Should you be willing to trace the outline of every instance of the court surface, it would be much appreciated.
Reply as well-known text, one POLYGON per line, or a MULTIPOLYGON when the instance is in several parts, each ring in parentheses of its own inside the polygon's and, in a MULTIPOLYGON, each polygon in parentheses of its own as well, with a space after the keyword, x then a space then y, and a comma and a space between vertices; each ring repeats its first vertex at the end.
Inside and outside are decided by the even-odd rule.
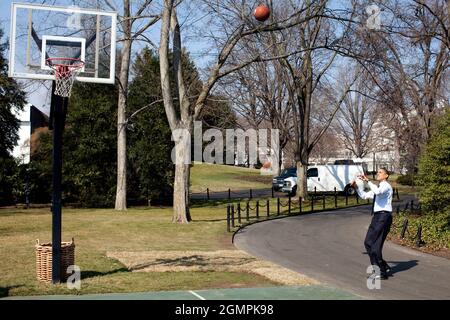
POLYGON ((4 300, 345 300, 360 299, 360 297, 338 289, 324 286, 310 285, 312 286, 281 286, 271 287, 249 288, 216 289, 204 290, 170 291, 150 292, 128 293, 100 294, 74 295, 53 295, 41 296, 9 297, 4 300))

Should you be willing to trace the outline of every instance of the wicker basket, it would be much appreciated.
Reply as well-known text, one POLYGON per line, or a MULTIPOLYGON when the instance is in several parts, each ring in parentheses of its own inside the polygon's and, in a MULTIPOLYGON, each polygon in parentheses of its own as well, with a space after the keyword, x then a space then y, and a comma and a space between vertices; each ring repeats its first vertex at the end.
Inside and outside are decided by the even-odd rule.
MULTIPOLYGON (((37 280, 49 283, 52 282, 52 243, 44 243, 40 244, 38 239, 36 242, 36 266, 37 280)), ((71 242, 61 242, 61 256, 60 273, 61 281, 66 281, 68 276, 67 269, 70 265, 74 265, 75 249, 75 245, 73 237, 71 242)))

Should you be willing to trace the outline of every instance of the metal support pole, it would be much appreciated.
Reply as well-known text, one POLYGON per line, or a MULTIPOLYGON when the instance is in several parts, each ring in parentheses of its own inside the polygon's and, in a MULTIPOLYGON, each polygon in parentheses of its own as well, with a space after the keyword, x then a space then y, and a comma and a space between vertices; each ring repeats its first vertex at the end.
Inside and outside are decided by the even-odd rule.
POLYGON ((52 185, 52 282, 55 284, 60 283, 61 279, 61 272, 60 268, 61 264, 61 242, 62 220, 61 186, 62 184, 62 141, 65 119, 65 114, 67 110, 68 98, 61 97, 54 94, 56 83, 53 81, 52 90, 51 105, 53 136, 53 147, 52 160, 53 164, 52 185))

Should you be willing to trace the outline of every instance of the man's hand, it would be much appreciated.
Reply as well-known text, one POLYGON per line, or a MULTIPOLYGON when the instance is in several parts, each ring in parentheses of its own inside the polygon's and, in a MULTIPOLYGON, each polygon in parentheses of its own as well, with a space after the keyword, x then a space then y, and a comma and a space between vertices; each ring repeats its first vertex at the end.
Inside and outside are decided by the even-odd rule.
POLYGON ((366 182, 370 181, 369 180, 368 177, 364 175, 360 175, 357 177, 366 182))
POLYGON ((350 184, 352 188, 356 189, 357 187, 356 181, 354 179, 353 182, 352 180, 350 184))

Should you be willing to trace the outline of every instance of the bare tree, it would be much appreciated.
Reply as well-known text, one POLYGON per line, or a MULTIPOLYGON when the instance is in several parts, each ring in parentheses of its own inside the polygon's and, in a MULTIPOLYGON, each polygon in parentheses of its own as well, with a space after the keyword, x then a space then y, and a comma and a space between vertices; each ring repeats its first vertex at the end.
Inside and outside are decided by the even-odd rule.
MULTIPOLYGON (((351 151, 354 156, 358 158, 362 158, 366 156, 370 150, 374 147, 376 138, 373 133, 373 127, 378 119, 377 112, 377 101, 371 97, 376 96, 373 83, 367 80, 367 76, 363 74, 358 80, 351 92, 345 98, 341 108, 337 114, 336 119, 333 126, 337 134, 340 138, 344 146, 347 150, 351 151), (371 88, 367 86, 371 84, 371 88)), ((357 69, 346 65, 345 70, 341 70, 341 78, 345 87, 348 83, 357 69)))
POLYGON ((443 14, 448 10, 448 5, 441 1, 432 2, 412 1, 400 4, 394 1, 389 1, 383 7, 385 14, 383 18, 384 23, 379 31, 360 33, 358 37, 359 42, 367 50, 376 53, 372 61, 360 61, 370 74, 372 80, 380 90, 378 99, 383 100, 383 111, 385 115, 385 121, 396 132, 399 148, 405 151, 403 158, 409 170, 413 170, 416 165, 421 148, 430 136, 433 119, 442 112, 442 106, 448 99, 448 93, 444 87, 448 86, 449 66, 449 51, 447 39, 445 35, 448 30, 448 15, 443 14))
MULTIPOLYGON (((120 68, 117 80, 119 87, 118 101, 117 150, 117 184, 116 191, 115 210, 126 210, 127 206, 127 144, 126 133, 127 117, 126 113, 130 66, 133 41, 143 36, 145 31, 159 20, 159 15, 144 14, 153 2, 152 0, 144 0, 139 3, 132 3, 132 0, 123 0, 123 7, 122 14, 119 15, 119 22, 121 27, 122 37, 118 41, 122 42, 122 47, 120 57, 120 68), (140 24, 136 29, 132 27, 138 20, 140 24)), ((118 12, 116 5, 112 2, 108 0, 104 0, 106 6, 118 12)))
MULTIPOLYGON (((179 129, 184 130, 186 136, 190 136, 194 119, 198 118, 212 89, 219 79, 256 62, 276 59, 280 57, 266 57, 258 55, 246 60, 231 64, 229 60, 230 55, 240 40, 260 32, 267 32, 287 29, 309 20, 319 13, 315 10, 309 10, 307 15, 303 14, 312 4, 305 5, 295 10, 287 19, 266 24, 256 24, 249 13, 247 16, 244 12, 251 12, 251 8, 246 1, 213 2, 205 1, 204 6, 208 9, 211 16, 221 23, 220 32, 222 36, 213 38, 216 48, 220 48, 215 61, 208 72, 208 76, 198 97, 191 102, 186 94, 186 86, 184 82, 181 66, 181 50, 182 44, 180 27, 177 16, 174 0, 165 0, 162 18, 160 47, 159 51, 160 61, 161 83, 166 113, 172 131, 179 129), (178 97, 180 109, 176 111, 170 86, 169 41, 171 29, 173 33, 173 76, 178 85, 176 96, 178 97)), ((190 166, 184 162, 190 148, 182 141, 182 146, 176 149, 176 155, 174 190, 174 212, 173 221, 185 223, 191 219, 189 212, 189 180, 190 166)))
POLYGON ((307 183, 306 174, 309 157, 314 147, 319 141, 330 125, 333 119, 354 83, 358 77, 357 75, 337 94, 328 94, 329 105, 320 124, 320 129, 314 133, 310 130, 312 125, 319 126, 312 118, 313 106, 313 98, 326 94, 330 87, 325 88, 323 84, 327 82, 327 74, 335 63, 339 61, 338 57, 339 49, 335 48, 344 44, 352 23, 354 8, 350 7, 347 11, 343 10, 345 15, 340 14, 330 18, 325 18, 325 13, 329 11, 327 7, 328 1, 319 1, 313 6, 323 14, 304 23, 296 32, 289 35, 299 40, 292 42, 306 50, 295 56, 283 59, 284 66, 290 77, 288 89, 293 108, 292 116, 294 131, 295 147, 294 152, 297 169, 298 185, 297 191, 303 199, 307 199, 307 183), (343 32, 339 35, 334 32, 334 23, 338 23, 343 32))
POLYGON ((318 142, 313 148, 310 154, 310 160, 313 159, 319 163, 323 164, 327 164, 331 158, 335 158, 340 149, 339 149, 341 142, 338 137, 336 132, 331 126, 322 136, 318 142))
MULTIPOLYGON (((292 128, 292 121, 290 121, 290 114, 291 109, 286 86, 286 75, 279 61, 275 60, 270 61, 254 63, 236 72, 220 82, 221 88, 225 93, 229 100, 233 102, 234 110, 244 119, 247 126, 256 129, 264 128, 273 129, 278 129, 280 138, 279 147, 279 154, 272 155, 274 159, 278 159, 278 169, 282 168, 282 153, 286 145, 291 138, 292 128)), ((240 46, 246 48, 237 55, 233 55, 230 59, 242 60, 246 60, 260 53, 260 49, 256 47, 259 43, 244 40, 240 46)), ((288 52, 285 50, 278 50, 276 46, 272 46, 268 51, 274 56, 288 52)), ((272 33, 268 33, 267 37, 272 37, 272 33)), ((279 175, 279 170, 272 174, 279 175)), ((254 36, 260 38, 264 35, 256 35, 254 36)))

